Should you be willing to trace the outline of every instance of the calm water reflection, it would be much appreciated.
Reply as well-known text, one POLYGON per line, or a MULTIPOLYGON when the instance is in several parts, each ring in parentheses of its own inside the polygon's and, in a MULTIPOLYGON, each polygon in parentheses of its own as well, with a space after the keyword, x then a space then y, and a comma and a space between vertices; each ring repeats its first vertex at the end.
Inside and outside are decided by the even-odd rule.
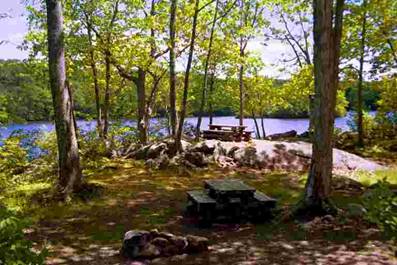
MULTIPOLYGON (((307 130, 309 123, 308 119, 286 119, 266 118, 264 122, 266 133, 267 134, 279 133, 291 130, 295 130, 299 133, 302 133, 307 130)), ((17 124, 10 124, 6 126, 0 127, 0 138, 7 138, 11 132, 15 130, 21 130, 28 131, 39 130, 47 132, 54 130, 54 125, 50 122, 29 122, 31 123, 17 124)), ((228 116, 226 117, 214 117, 214 124, 238 125, 238 120, 233 116, 228 116)), ((348 116, 336 118, 335 123, 335 127, 340 129, 343 131, 349 130, 348 122, 351 118, 351 114, 347 115, 348 116)), ((80 120, 78 123, 79 128, 83 130, 91 130, 95 129, 96 122, 94 120, 88 121, 80 120)), ((246 118, 248 119, 244 119, 244 124, 248 126, 248 130, 254 131, 255 127, 253 119, 246 118)), ((205 117, 202 122, 201 129, 208 129, 209 118, 205 117)), ((195 125, 197 121, 197 117, 187 118, 187 122, 195 125)), ((125 121, 125 124, 134 125, 134 121, 125 121)), ((152 119, 153 124, 157 123, 158 119, 152 119)))

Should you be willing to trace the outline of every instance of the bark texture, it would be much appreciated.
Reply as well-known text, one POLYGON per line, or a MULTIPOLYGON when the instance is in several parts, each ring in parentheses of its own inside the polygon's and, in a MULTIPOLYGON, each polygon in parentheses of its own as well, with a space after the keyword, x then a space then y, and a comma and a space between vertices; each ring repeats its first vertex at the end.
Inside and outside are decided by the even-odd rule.
POLYGON ((176 125, 177 121, 176 110, 176 81, 175 62, 176 58, 175 51, 175 43, 176 25, 175 27, 176 18, 177 0, 171 0, 170 11, 170 25, 169 29, 170 39, 169 61, 170 83, 169 99, 170 109, 170 119, 171 135, 175 136, 176 132, 176 125))
POLYGON ((49 68, 50 85, 52 94, 58 148, 59 162, 59 174, 58 189, 64 199, 72 192, 80 187, 82 180, 75 123, 73 111, 72 97, 69 89, 66 84, 66 77, 63 34, 63 18, 61 0, 46 0, 48 33, 48 46, 49 68))
POLYGON ((315 93, 313 115, 313 119, 314 125, 312 158, 308 180, 306 184, 304 198, 304 207, 313 214, 323 214, 329 211, 331 205, 329 200, 331 189, 332 165, 333 152, 332 145, 334 118, 334 112, 336 101, 336 93, 338 85, 338 76, 342 22, 344 0, 337 0, 334 13, 333 1, 325 0, 313 0, 314 24, 314 61, 315 93))
POLYGON ((178 123, 178 127, 175 139, 176 149, 178 152, 181 148, 181 141, 185 116, 186 115, 187 101, 189 86, 189 80, 191 67, 193 58, 194 48, 196 36, 197 22, 199 11, 199 0, 195 0, 195 9, 193 17, 192 27, 192 31, 190 40, 189 51, 188 59, 185 74, 184 81, 183 94, 182 103, 179 121, 178 123))
POLYGON ((210 32, 210 36, 207 54, 206 57, 204 71, 204 76, 202 92, 199 113, 197 121, 196 130, 196 137, 199 138, 200 134, 200 129, 202 121, 202 118, 205 106, 208 87, 208 72, 210 60, 211 59, 212 47, 213 40, 218 13, 218 8, 219 0, 216 0, 215 7, 214 15, 213 18, 210 32))
POLYGON ((357 113, 358 117, 357 121, 358 137, 358 141, 357 145, 362 147, 364 144, 364 139, 363 116, 363 97, 362 93, 363 87, 363 76, 365 51, 366 35, 366 15, 367 17, 366 5, 367 1, 365 0, 364 0, 362 5, 364 10, 363 13, 362 21, 361 38, 360 49, 359 72, 358 88, 357 93, 358 93, 357 98, 357 113))

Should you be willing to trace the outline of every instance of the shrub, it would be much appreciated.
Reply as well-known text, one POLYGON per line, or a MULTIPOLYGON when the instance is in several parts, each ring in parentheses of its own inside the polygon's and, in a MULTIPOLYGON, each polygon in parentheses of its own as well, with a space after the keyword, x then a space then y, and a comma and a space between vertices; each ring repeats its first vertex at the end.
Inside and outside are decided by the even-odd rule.
POLYGON ((364 202, 364 206, 367 210, 366 219, 371 222, 377 224, 380 229, 385 232, 386 235, 390 235, 396 238, 397 234, 397 196, 390 188, 390 184, 385 180, 383 180, 374 185, 374 189, 373 189, 365 194, 363 202, 364 202))
POLYGON ((42 250, 41 252, 36 252, 32 250, 32 243, 25 239, 25 234, 24 236, 23 230, 27 225, 26 221, 19 219, 16 215, 9 211, 8 211, 0 205, 0 264, 14 265, 19 265, 30 264, 28 265, 44 264, 44 260, 46 255, 46 250, 42 250))

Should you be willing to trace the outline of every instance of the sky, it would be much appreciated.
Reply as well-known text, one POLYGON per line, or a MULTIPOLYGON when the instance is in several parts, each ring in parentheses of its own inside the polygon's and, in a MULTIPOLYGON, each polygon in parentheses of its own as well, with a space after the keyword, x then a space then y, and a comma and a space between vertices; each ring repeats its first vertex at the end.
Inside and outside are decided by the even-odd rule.
MULTIPOLYGON (((22 43, 24 36, 27 32, 28 29, 26 17, 24 15, 24 6, 21 0, 0 0, 0 13, 7 13, 11 15, 11 17, 0 20, 0 41, 6 41, 0 47, 0 59, 26 59, 29 52, 18 49, 18 45, 22 43)), ((279 78, 285 78, 289 76, 289 73, 281 72, 276 65, 279 65, 283 54, 288 56, 291 52, 289 47, 279 41, 273 40, 267 43, 267 46, 262 45, 260 39, 255 39, 249 43, 248 48, 249 50, 260 54, 261 57, 266 66, 262 74, 268 76, 279 78)))

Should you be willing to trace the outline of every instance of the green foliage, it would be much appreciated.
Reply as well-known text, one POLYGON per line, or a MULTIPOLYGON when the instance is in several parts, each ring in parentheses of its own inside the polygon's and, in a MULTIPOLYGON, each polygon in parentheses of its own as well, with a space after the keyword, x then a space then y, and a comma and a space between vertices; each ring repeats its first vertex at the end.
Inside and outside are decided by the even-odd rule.
POLYGON ((51 94, 47 88, 47 72, 42 63, 36 61, 24 62, 13 60, 0 60, 0 123, 3 123, 15 121, 19 122, 37 120, 48 120, 52 112, 51 94))
POLYGON ((391 190, 390 185, 387 181, 383 180, 374 185, 375 188, 366 193, 364 197, 364 206, 367 210, 366 218, 371 222, 376 223, 383 232, 387 235, 396 238, 397 232, 397 195, 391 190))
POLYGON ((4 208, 0 207, 0 264, 15 265, 33 265, 44 264, 45 258, 47 252, 43 250, 39 252, 32 251, 32 242, 26 240, 23 231, 23 229, 27 227, 27 222, 19 218, 14 214, 4 208))
POLYGON ((0 146, 0 186, 4 187, 8 184, 12 182, 17 174, 21 174, 25 170, 28 165, 28 160, 27 151, 21 146, 20 142, 20 138, 12 136, 4 140, 3 146, 0 146))

